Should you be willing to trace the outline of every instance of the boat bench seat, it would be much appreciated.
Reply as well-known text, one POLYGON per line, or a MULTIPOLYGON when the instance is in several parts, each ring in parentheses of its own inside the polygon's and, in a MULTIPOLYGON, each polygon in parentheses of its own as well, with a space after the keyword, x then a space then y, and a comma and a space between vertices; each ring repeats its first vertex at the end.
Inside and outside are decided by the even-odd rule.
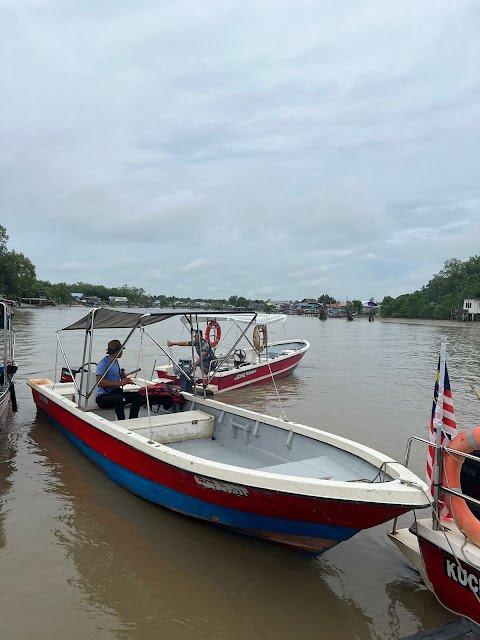
POLYGON ((166 444, 188 440, 204 438, 211 438, 213 434, 214 421, 214 417, 204 412, 196 410, 185 411, 168 414, 159 414, 143 417, 123 420, 119 424, 126 429, 162 444, 166 444))
POLYGON ((326 456, 320 456, 320 457, 282 463, 265 467, 259 468, 256 471, 263 471, 271 473, 294 476, 323 479, 330 479, 332 476, 328 460, 326 456))

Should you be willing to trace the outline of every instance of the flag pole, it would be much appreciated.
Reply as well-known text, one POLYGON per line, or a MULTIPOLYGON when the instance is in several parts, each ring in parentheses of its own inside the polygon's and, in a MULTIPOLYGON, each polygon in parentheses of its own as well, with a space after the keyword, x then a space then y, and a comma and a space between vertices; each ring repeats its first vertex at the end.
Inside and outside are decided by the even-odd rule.
POLYGON ((447 344, 447 336, 443 335, 441 337, 439 374, 438 391, 438 395, 435 410, 434 422, 435 430, 435 446, 433 468, 433 514, 432 518, 434 531, 440 529, 440 523, 436 513, 439 513, 440 492, 442 468, 442 455, 441 448, 443 425, 443 411, 444 395, 445 373, 446 350, 447 344))

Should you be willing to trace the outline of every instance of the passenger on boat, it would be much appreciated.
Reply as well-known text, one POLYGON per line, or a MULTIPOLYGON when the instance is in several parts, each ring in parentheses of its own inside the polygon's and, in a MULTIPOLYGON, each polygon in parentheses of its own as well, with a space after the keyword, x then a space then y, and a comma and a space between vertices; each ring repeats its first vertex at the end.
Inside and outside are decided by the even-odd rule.
POLYGON ((111 340, 107 346, 107 355, 97 364, 96 371, 97 381, 98 385, 95 399, 98 406, 103 409, 114 408, 118 420, 125 420, 125 414, 124 407, 130 404, 129 419, 138 417, 141 401, 138 391, 124 391, 123 387, 128 384, 132 383, 131 377, 125 375, 124 369, 121 369, 118 360, 122 355, 123 351, 121 342, 117 340, 111 340), (110 369, 107 368, 111 365, 110 369))
POLYGON ((195 367, 200 367, 204 373, 208 373, 210 365, 215 359, 215 355, 212 348, 207 340, 203 336, 202 330, 192 330, 193 340, 189 341, 180 341, 176 342, 172 341, 167 341, 168 347, 175 346, 195 346, 196 351, 198 356, 195 362, 195 367))

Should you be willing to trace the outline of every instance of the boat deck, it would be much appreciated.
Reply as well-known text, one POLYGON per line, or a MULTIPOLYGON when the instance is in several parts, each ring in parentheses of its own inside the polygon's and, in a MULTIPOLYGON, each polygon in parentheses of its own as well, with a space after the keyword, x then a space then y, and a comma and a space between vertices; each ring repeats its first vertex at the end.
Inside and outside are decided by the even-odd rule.
POLYGON ((344 452, 344 455, 331 455, 331 447, 326 444, 324 454, 316 457, 284 462, 267 466, 253 451, 246 449, 235 449, 220 441, 209 439, 196 439, 170 444, 171 448, 191 455, 221 463, 259 471, 263 471, 276 474, 308 478, 329 479, 340 481, 356 481, 368 479, 373 479, 377 470, 363 460, 344 452))
MULTIPOLYGON (((97 407, 90 409, 94 414, 126 428, 137 434, 181 452, 218 463, 280 475, 345 482, 383 482, 392 480, 363 458, 325 443, 295 434, 293 446, 289 443, 291 436, 290 431, 280 431, 266 424, 262 425, 254 438, 252 427, 245 418, 239 424, 234 415, 224 411, 204 412, 204 407, 188 401, 183 411, 171 413, 160 412, 149 417, 143 406, 137 419, 117 421, 113 409, 102 410, 97 407)), ((73 400, 73 385, 64 384, 56 386, 56 391, 73 400)))

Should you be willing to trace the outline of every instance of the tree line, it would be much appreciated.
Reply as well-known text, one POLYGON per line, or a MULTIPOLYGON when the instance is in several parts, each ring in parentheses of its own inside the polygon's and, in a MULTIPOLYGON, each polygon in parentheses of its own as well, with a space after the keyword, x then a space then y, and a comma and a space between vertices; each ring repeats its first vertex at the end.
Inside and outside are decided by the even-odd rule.
POLYGON ((17 298, 20 292, 26 290, 30 290, 34 285, 36 281, 36 274, 35 267, 31 261, 22 253, 7 249, 8 236, 5 228, 0 224, 0 292, 7 297, 17 298))
POLYGON ((385 317, 393 317, 439 319, 454 319, 458 317, 463 307, 463 300, 469 298, 480 298, 480 256, 476 255, 466 260, 450 259, 446 261, 443 268, 424 286, 420 290, 394 298, 388 296, 383 299, 381 309, 381 315, 385 317))
MULTIPOLYGON (((0 224, 0 294, 13 299, 46 296, 49 300, 59 303, 69 304, 72 300, 71 293, 80 292, 86 296, 95 296, 106 302, 111 297, 126 297, 133 304, 141 306, 150 306, 154 300, 162 307, 189 307, 203 301, 209 309, 218 310, 227 308, 244 309, 254 308, 268 310, 268 302, 257 299, 253 300, 240 296, 231 296, 227 299, 179 298, 163 294, 153 295, 146 292, 143 288, 133 287, 126 284, 119 287, 110 287, 82 282, 53 284, 43 280, 37 280, 35 266, 24 254, 7 248, 8 236, 6 229, 0 224)), ((454 318, 463 305, 464 298, 480 298, 480 255, 476 255, 463 262, 454 258, 446 261, 443 268, 420 290, 394 298, 386 296, 381 303, 381 315, 385 317, 440 319, 454 318)), ((323 294, 317 298, 319 303, 330 304, 338 301, 327 294, 323 294)), ((362 313, 362 302, 354 299, 348 305, 358 313, 362 313)))
MULTIPOLYGON (((103 301, 108 301, 110 297, 125 297, 133 304, 141 306, 148 306, 155 300, 161 307, 194 306, 201 299, 178 298, 173 295, 169 296, 163 294, 153 295, 148 293, 142 288, 135 287, 125 284, 119 287, 108 287, 101 285, 82 282, 70 283, 54 283, 36 278, 36 269, 32 262, 23 254, 7 248, 9 237, 5 228, 0 224, 0 294, 9 299, 13 299, 45 297, 52 302, 67 304, 72 302, 72 293, 81 293, 85 296, 98 298, 103 301)), ((262 300, 251 300, 241 296, 231 296, 227 299, 202 299, 211 309, 221 309, 227 306, 239 309, 252 307, 259 308, 266 303, 262 300)))

